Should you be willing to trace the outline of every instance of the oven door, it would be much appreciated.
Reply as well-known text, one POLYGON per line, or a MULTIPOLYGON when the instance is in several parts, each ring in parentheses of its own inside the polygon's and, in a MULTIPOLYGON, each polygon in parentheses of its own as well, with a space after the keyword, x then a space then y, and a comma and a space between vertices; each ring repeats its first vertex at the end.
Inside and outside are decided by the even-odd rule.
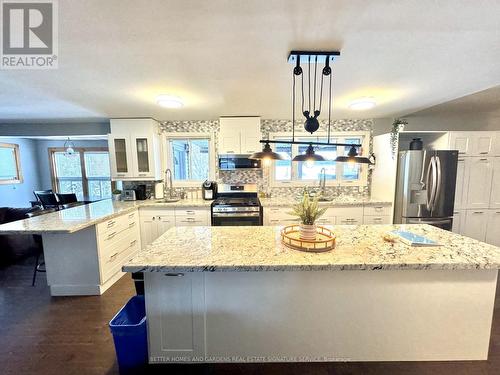
POLYGON ((258 212, 232 213, 212 212, 212 226, 262 226, 262 215, 258 212))

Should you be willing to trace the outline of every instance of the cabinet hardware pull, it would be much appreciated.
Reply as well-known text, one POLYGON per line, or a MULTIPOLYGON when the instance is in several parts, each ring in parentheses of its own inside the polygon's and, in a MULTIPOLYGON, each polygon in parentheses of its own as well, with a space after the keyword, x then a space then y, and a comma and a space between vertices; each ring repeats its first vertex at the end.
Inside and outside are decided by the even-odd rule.
POLYGON ((116 252, 118 253, 114 253, 114 254, 110 256, 110 260, 114 260, 114 258, 120 253, 116 252))
POLYGON ((134 226, 136 223, 137 222, 133 222, 129 223, 129 228, 134 226))
POLYGON ((478 153, 483 155, 485 154, 488 154, 488 152, 482 152, 478 153))
POLYGON ((465 159, 458 159, 458 161, 465 161, 465 159))
POLYGON ((153 217, 152 220, 155 221, 156 217, 153 217))
POLYGON ((168 273, 166 274, 165 275, 165 276, 172 277, 183 277, 184 275, 184 273, 168 273))
POLYGON ((226 151, 228 153, 234 153, 234 151, 228 151, 230 150, 226 151))
POLYGON ((158 216, 158 220, 161 220, 161 216, 158 216))
POLYGON ((195 212, 191 210, 187 210, 186 213, 190 214, 194 214, 195 212))
POLYGON ((133 218, 135 214, 136 213, 132 213, 131 215, 130 213, 128 217, 130 218, 133 218))
POLYGON ((477 214, 481 214, 485 212, 483 211, 475 211, 472 213, 477 214))
POLYGON ((107 226, 108 228, 113 226, 115 223, 114 219, 113 221, 109 221, 107 224, 107 226))
POLYGON ((130 242, 130 244, 131 246, 135 244, 137 241, 138 240, 134 240, 130 242))
POLYGON ((482 161, 486 161, 489 159, 485 158, 481 158, 478 160, 482 161))
POLYGON ((139 176, 145 176, 148 174, 144 173, 139 173, 139 176))
POLYGON ((108 239, 109 239, 113 238, 116 234, 116 232, 113 232, 108 235, 108 239))

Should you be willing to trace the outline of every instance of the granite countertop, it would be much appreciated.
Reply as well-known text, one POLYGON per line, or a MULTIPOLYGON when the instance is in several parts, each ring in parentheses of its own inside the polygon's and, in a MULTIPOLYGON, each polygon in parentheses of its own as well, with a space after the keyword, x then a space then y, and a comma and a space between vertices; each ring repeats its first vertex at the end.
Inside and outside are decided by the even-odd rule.
POLYGON ((155 200, 133 201, 114 201, 107 199, 101 201, 74 207, 26 219, 0 225, 0 234, 32 234, 55 233, 73 233, 123 214, 130 212, 140 207, 176 208, 189 207, 209 207, 212 202, 199 199, 188 199, 177 202, 169 203, 155 200))
POLYGON ((123 271, 132 272, 146 271, 157 272, 230 271, 284 271, 307 270, 355 270, 450 269, 500 269, 500 248, 427 225, 363 225, 359 226, 332 226, 337 238, 337 245, 335 249, 324 253, 310 253, 293 250, 286 247, 280 241, 280 227, 179 227, 170 229, 123 267, 123 271), (382 237, 387 232, 401 227, 439 242, 443 246, 427 247, 411 247, 400 242, 392 244, 384 241, 382 237))
MULTIPOLYGON (((362 199, 358 199, 350 197, 338 197, 331 201, 319 202, 321 206, 335 207, 336 206, 346 206, 381 205, 390 205, 393 203, 386 201, 368 198, 362 199)), ((286 207, 291 206, 297 203, 297 199, 289 198, 259 198, 260 202, 263 207, 286 207)))

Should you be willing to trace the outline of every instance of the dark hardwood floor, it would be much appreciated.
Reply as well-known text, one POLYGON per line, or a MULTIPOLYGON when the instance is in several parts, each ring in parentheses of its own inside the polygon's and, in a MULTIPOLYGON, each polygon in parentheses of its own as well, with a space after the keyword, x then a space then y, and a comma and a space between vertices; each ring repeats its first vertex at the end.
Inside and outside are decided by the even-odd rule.
MULTIPOLYGON (((58 374, 118 374, 112 338, 108 328, 108 323, 115 313, 134 293, 133 282, 127 274, 101 297, 50 297, 44 274, 39 274, 36 287, 31 287, 32 258, 21 264, 0 271, 0 375, 43 374, 51 375, 58 374)), ((490 348, 490 360, 482 362, 417 362, 355 363, 333 363, 202 365, 151 366, 144 372, 158 374, 343 374, 411 374, 448 374, 453 375, 500 374, 500 299, 497 291, 497 297, 490 348)))

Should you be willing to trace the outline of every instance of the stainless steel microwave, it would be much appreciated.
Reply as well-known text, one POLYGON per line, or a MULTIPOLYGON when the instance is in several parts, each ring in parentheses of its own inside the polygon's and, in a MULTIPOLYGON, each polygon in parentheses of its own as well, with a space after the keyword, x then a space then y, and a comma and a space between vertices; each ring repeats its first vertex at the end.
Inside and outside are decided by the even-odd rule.
POLYGON ((261 168, 261 160, 253 160, 248 158, 249 155, 225 154, 227 155, 219 155, 219 170, 227 170, 250 169, 257 169, 261 168))

